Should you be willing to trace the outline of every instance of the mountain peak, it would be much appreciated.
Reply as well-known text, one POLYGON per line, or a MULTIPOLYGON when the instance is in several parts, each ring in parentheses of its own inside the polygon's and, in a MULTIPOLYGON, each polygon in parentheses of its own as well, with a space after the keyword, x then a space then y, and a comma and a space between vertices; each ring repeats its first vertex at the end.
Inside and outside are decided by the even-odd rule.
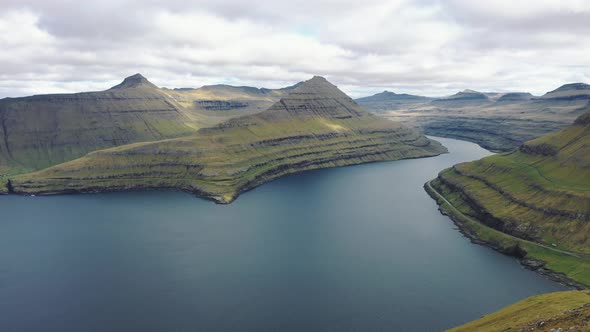
POLYGON ((138 73, 124 79, 122 83, 111 88, 111 90, 117 89, 136 88, 146 87, 151 88, 158 88, 157 86, 152 83, 142 75, 138 73))
POLYGON ((309 81, 315 80, 319 81, 323 81, 328 82, 326 78, 322 77, 323 76, 314 75, 309 81))
POLYGON ((299 84, 277 103, 276 103, 260 115, 272 119, 279 118, 287 115, 297 117, 309 117, 346 118, 363 116, 368 113, 364 110, 348 96, 334 85, 321 76, 315 76, 312 78, 299 84))

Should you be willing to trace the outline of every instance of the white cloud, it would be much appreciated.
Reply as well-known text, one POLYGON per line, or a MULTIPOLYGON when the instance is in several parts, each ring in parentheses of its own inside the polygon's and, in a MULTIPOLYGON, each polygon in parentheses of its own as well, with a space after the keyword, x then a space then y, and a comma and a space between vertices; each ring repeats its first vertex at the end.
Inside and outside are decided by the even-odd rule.
POLYGON ((356 97, 385 89, 429 95, 449 94, 461 89, 530 91, 539 94, 570 81, 588 81, 590 76, 590 5, 589 1, 505 0, 491 2, 418 0, 375 0, 259 1, 252 4, 237 0, 198 1, 164 0, 106 0, 79 5, 71 0, 3 0, 0 22, 0 97, 45 93, 103 89, 130 74, 141 72, 158 85, 173 87, 221 83, 276 87, 292 84, 316 74, 325 76, 356 97))

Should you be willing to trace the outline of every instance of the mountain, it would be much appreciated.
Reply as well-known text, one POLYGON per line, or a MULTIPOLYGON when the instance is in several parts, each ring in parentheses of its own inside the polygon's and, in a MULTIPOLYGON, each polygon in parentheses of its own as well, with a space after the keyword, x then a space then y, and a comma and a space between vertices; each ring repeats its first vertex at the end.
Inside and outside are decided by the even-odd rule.
POLYGON ((566 127, 590 105, 590 92, 589 85, 582 83, 576 83, 563 86, 540 97, 535 97, 527 92, 503 93, 484 93, 471 90, 466 90, 451 96, 418 103, 394 104, 376 101, 364 104, 367 109, 387 118, 401 122, 410 127, 420 130, 429 135, 454 138, 475 142, 485 148, 494 151, 510 151, 517 148, 524 142, 559 130, 566 127))
POLYGON ((378 117, 367 112, 336 87, 321 77, 315 77, 300 84, 267 110, 257 114, 230 119, 213 127, 200 129, 195 135, 156 142, 140 143, 93 152, 84 157, 37 172, 11 178, 8 187, 12 192, 24 194, 44 194, 162 188, 171 188, 191 192, 220 203, 228 203, 234 200, 240 193, 284 175, 312 169, 347 165, 386 160, 432 156, 447 152, 441 145, 395 122, 378 117))
POLYGON ((358 104, 374 111, 385 110, 397 109, 401 107, 406 107, 413 105, 424 103, 433 99, 431 98, 407 94, 398 94, 389 91, 385 91, 368 97, 359 98, 355 100, 358 104))
MULTIPOLYGON (((525 143, 517 150, 510 153, 495 155, 472 162, 459 164, 441 172, 436 180, 431 183, 433 189, 440 193, 466 216, 489 228, 511 237, 509 246, 492 237, 486 240, 494 246, 509 251, 508 247, 516 245, 516 255, 539 262, 532 264, 565 274, 576 281, 590 286, 590 109, 567 128, 525 143), (568 256, 554 250, 572 252, 568 256)), ((465 232, 478 233, 472 229, 465 232)))
POLYGON ((590 294, 586 291, 567 291, 545 294, 531 297, 522 301, 459 327, 449 330, 449 332, 461 332, 474 331, 485 332, 508 331, 544 331, 548 332, 565 331, 587 331, 587 323, 590 319, 590 294))
POLYGON ((123 82, 113 87, 108 90, 123 90, 132 88, 135 89, 158 89, 158 87, 152 83, 143 76, 138 73, 136 74, 125 78, 123 82))
POLYGON ((590 96, 590 85, 583 83, 573 83, 569 84, 566 84, 554 90, 547 93, 540 98, 545 99, 564 100, 567 101, 571 100, 582 99, 587 100, 590 96))
POLYGON ((82 156, 91 151, 135 142, 177 137, 190 134, 195 131, 196 123, 189 114, 184 112, 154 85, 142 76, 138 74, 127 78, 120 84, 106 91, 68 94, 39 95, 21 98, 7 98, 0 100, 0 174, 9 174, 40 169, 82 156))
POLYGON ((531 94, 527 92, 516 92, 512 93, 509 93, 503 94, 498 98, 497 103, 521 102, 530 101, 530 100, 535 97, 531 94))
POLYGON ((472 90, 465 90, 452 95, 447 97, 434 99, 431 103, 455 107, 461 107, 469 105, 476 104, 484 103, 490 101, 490 98, 486 94, 472 90))
POLYGON ((385 91, 376 94, 372 96, 361 98, 356 99, 355 102, 378 101, 384 101, 407 100, 420 100, 424 101, 427 100, 431 100, 432 98, 421 96, 408 94, 402 93, 404 94, 399 94, 385 90, 385 91))
POLYGON ((153 141, 190 135, 200 128, 214 125, 234 117, 261 112, 285 96, 292 87, 276 90, 247 87, 234 87, 225 85, 207 86, 197 89, 160 89, 139 73, 126 78, 119 84, 105 91, 62 94, 39 95, 21 98, 6 98, 0 100, 0 177, 38 170, 80 157, 92 151, 138 142, 153 141))

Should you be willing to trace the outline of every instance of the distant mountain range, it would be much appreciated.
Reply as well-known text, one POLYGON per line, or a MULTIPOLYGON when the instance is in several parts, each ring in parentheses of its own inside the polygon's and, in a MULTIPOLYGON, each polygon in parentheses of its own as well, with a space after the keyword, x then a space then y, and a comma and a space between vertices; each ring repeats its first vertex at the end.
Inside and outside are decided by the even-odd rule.
POLYGON ((510 151, 526 141, 563 128, 570 123, 590 105, 590 85, 582 83, 564 85, 538 98, 527 92, 495 93, 465 90, 448 97, 434 98, 415 96, 408 98, 400 98, 398 94, 388 92, 357 99, 359 104, 380 115, 401 122, 418 129, 429 135, 457 138, 474 142, 486 148, 497 151, 510 151))

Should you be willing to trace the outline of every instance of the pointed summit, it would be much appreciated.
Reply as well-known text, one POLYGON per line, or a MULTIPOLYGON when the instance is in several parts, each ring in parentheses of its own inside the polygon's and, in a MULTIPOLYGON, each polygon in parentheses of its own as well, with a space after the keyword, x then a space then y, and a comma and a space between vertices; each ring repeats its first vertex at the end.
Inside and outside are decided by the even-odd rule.
POLYGON ((271 119, 281 118, 287 115, 293 117, 315 117, 338 118, 349 118, 367 115, 368 113, 348 96, 334 85, 321 76, 314 76, 312 79, 302 82, 286 96, 272 106, 260 115, 266 118, 271 119))
POLYGON ((138 73, 136 74, 128 77, 124 79, 122 83, 111 88, 110 90, 122 89, 133 88, 155 88, 157 89, 158 87, 152 83, 143 76, 138 73))
POLYGON ((480 93, 480 92, 470 89, 466 89, 462 91, 459 93, 466 94, 480 93))

